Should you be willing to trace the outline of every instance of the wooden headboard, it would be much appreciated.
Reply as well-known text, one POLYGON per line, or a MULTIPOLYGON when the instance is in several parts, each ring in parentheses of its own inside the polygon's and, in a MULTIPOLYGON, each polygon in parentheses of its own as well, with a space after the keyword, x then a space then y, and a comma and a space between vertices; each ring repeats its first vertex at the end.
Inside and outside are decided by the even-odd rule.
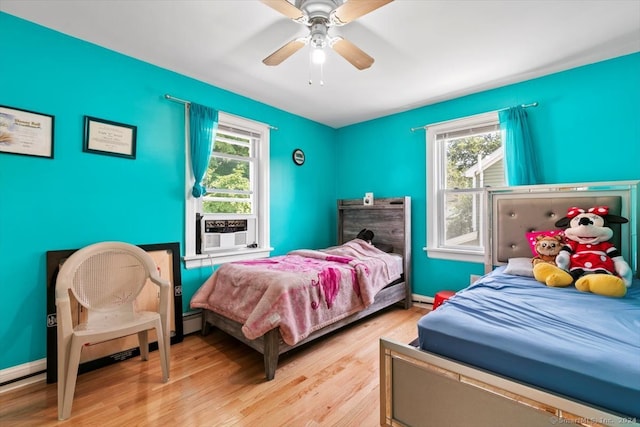
POLYGON ((373 243, 383 243, 393 246, 393 252, 403 256, 405 281, 410 287, 411 261, 411 200, 409 196, 404 197, 375 199, 373 205, 364 205, 363 199, 341 199, 337 201, 338 224, 338 245, 354 239, 362 229, 367 228, 374 232, 373 243))
POLYGON ((615 234, 611 240, 618 248, 634 272, 638 272, 639 259, 638 249, 639 239, 637 215, 640 209, 638 198, 638 186, 640 181, 624 182, 547 185, 489 189, 487 198, 489 217, 489 229, 485 237, 485 272, 490 271, 494 266, 507 264, 509 258, 532 256, 526 237, 526 232, 552 230, 556 229, 555 222, 564 217, 569 207, 576 206, 584 208, 601 205, 608 205, 611 213, 625 217, 630 221, 626 224, 609 224, 615 234))

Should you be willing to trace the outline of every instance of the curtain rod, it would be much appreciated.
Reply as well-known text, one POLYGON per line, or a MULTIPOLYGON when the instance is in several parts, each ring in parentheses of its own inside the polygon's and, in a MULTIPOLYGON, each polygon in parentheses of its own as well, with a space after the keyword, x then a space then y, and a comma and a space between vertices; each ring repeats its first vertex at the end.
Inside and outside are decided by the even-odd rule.
MULTIPOLYGON (((191 101, 184 100, 176 97, 174 97, 168 94, 164 94, 164 98, 171 101, 183 104, 187 106, 191 104, 191 101)), ((274 126, 269 124, 264 124, 267 126, 271 129, 276 131, 279 129, 278 128, 274 126)), ((226 113, 224 114, 230 114, 228 113, 224 112, 226 113)))
POLYGON ((172 101, 184 104, 185 105, 189 105, 192 103, 189 101, 183 100, 179 98, 174 97, 168 94, 165 94, 164 97, 165 98, 172 101))
MULTIPOLYGON (((416 130, 425 129, 429 126, 435 125, 437 124, 444 123, 446 122, 439 122, 437 123, 431 123, 426 125, 410 128, 411 132, 415 132, 416 130)), ((523 108, 536 107, 539 105, 537 101, 529 104, 521 104, 520 106, 523 108)), ((509 108, 501 108, 503 109, 496 110, 497 112, 506 110, 509 108)))

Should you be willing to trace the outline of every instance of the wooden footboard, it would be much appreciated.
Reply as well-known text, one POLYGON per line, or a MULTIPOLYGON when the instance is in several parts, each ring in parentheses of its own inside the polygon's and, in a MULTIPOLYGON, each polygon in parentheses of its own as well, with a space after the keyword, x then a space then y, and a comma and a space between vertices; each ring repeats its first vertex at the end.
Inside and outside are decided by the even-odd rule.
POLYGON ((566 398, 543 391, 418 349, 383 338, 380 341, 380 424, 386 426, 494 426, 512 425, 525 426, 550 426, 564 424, 586 426, 639 426, 637 420, 609 413, 566 398))
POLYGON ((243 325, 214 312, 206 310, 203 313, 203 325, 202 334, 208 334, 211 325, 232 336, 262 354, 264 358, 265 375, 267 380, 272 380, 275 376, 279 355, 305 344, 372 314, 397 303, 402 303, 404 308, 408 307, 406 301, 406 287, 403 281, 385 288, 378 293, 373 304, 361 311, 314 332, 305 339, 292 346, 284 342, 277 328, 269 331, 263 336, 253 340, 246 339, 241 329, 243 325))

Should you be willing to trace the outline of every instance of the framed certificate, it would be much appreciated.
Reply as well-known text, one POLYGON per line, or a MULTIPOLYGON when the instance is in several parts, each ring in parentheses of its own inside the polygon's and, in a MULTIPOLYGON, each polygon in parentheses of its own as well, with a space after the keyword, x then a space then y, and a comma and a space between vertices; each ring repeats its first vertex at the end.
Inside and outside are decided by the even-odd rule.
POLYGON ((54 116, 5 106, 0 106, 0 152, 48 158, 53 159, 54 116))
POLYGON ((84 138, 83 151, 94 153, 121 157, 135 159, 136 155, 136 141, 137 127, 135 126, 118 123, 93 117, 84 116, 84 138))

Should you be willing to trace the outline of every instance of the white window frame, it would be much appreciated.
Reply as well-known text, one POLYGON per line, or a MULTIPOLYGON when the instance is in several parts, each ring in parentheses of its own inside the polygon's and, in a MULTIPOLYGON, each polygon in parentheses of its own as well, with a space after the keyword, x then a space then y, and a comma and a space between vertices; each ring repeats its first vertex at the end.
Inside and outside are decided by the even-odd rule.
MULTIPOLYGON (((444 142, 436 141, 436 136, 443 133, 499 123, 498 112, 494 111, 463 118, 434 124, 426 127, 426 134, 427 196, 427 234, 426 239, 427 245, 424 249, 430 258, 482 263, 484 262, 485 248, 483 247, 477 250, 445 247, 439 243, 445 229, 444 216, 445 202, 445 194, 444 190, 446 181, 445 173, 446 169, 444 151, 441 146, 444 142)), ((481 193, 480 212, 480 226, 486 233, 487 227, 486 189, 478 189, 481 193)), ((483 238, 480 244, 484 244, 483 238)), ((468 192, 475 192, 473 189, 468 192)))
POLYGON ((236 248, 226 251, 219 251, 214 253, 196 254, 196 227, 195 223, 196 213, 200 210, 201 200, 192 196, 192 190, 195 179, 192 172, 189 145, 188 112, 185 108, 185 185, 185 221, 184 226, 185 254, 183 258, 186 269, 212 266, 228 262, 268 257, 273 250, 270 246, 270 222, 269 218, 270 174, 269 168, 270 144, 270 129, 268 125, 219 111, 218 123, 230 127, 245 130, 251 133, 260 135, 260 141, 257 145, 255 155, 257 157, 256 192, 254 200, 257 220, 257 232, 258 248, 236 248))

